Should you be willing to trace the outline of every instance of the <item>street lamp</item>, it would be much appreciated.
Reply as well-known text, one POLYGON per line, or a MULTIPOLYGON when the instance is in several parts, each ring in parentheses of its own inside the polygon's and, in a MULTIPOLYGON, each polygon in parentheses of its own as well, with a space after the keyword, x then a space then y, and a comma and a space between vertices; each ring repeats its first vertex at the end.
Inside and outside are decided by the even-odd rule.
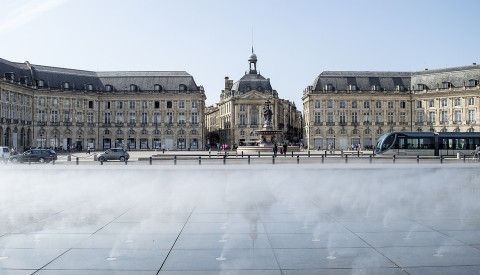
POLYGON ((129 134, 128 143, 127 141, 128 145, 128 150, 131 151, 131 137, 129 134))
POLYGON ((57 146, 56 145, 56 133, 54 136, 54 149, 55 151, 57 146))
POLYGON ((333 144, 333 148, 335 151, 335 134, 334 137, 333 144))
POLYGON ((41 133, 40 135, 41 141, 40 148, 43 148, 43 138, 41 133))

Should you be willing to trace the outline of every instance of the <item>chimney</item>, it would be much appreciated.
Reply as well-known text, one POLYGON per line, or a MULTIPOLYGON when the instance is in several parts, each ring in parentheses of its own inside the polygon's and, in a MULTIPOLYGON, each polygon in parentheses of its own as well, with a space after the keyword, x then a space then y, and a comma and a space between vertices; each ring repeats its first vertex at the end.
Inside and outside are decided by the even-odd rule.
POLYGON ((428 68, 425 68, 425 71, 428 71, 428 68))
POLYGON ((229 80, 228 82, 229 78, 227 75, 225 78, 225 89, 228 89, 228 84, 229 80))
POLYGON ((478 64, 474 63, 473 63, 474 66, 478 64))

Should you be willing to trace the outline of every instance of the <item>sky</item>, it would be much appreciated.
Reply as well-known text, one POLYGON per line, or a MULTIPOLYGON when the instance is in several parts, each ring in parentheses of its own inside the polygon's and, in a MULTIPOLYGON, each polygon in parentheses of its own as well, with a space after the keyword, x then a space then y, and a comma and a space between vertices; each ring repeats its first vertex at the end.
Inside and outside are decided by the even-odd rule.
POLYGON ((415 71, 469 65, 475 62, 480 65, 480 0, 411 0, 313 1, 303 0, 289 1, 249 0, 239 1, 217 0, 111 0, 0 0, 0 57, 15 62, 28 61, 33 64, 94 71, 186 71, 194 77, 196 84, 204 87, 208 105, 218 102, 226 75, 236 82, 248 71, 248 57, 253 46, 258 59, 257 68, 264 77, 270 78, 272 86, 282 98, 293 101, 301 111, 303 90, 323 71, 415 71))

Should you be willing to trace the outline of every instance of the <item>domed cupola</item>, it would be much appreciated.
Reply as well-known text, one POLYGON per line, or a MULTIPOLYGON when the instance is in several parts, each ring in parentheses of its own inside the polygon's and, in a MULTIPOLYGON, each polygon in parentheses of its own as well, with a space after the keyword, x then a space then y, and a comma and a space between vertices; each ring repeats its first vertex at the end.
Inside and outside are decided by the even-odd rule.
POLYGON ((256 67, 257 57, 254 51, 252 46, 252 51, 248 59, 249 65, 249 74, 257 74, 256 67), (252 67, 253 64, 253 69, 252 67))

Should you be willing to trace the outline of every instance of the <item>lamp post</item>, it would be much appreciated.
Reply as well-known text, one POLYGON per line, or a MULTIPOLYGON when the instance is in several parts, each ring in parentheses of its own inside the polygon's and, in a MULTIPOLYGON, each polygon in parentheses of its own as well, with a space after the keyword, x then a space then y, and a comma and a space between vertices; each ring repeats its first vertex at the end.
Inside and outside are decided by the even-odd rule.
POLYGON ((106 137, 102 136, 102 145, 103 143, 102 147, 104 151, 105 149, 105 138, 106 137))
POLYGON ((79 135, 78 139, 79 143, 77 143, 78 148, 77 149, 77 150, 82 151, 83 149, 82 141, 81 139, 81 135, 79 135))
POLYGON ((127 141, 128 147, 128 151, 131 151, 131 137, 129 134, 128 143, 127 141))
POLYGON ((335 150, 335 136, 334 134, 333 146, 333 150, 335 150))
POLYGON ((56 133, 54 136, 54 149, 56 152, 56 146, 57 148, 56 143, 57 145, 56 140, 57 142, 56 137, 56 133))
POLYGON ((40 135, 40 139, 41 143, 40 144, 40 148, 43 148, 43 138, 41 133, 40 135))

